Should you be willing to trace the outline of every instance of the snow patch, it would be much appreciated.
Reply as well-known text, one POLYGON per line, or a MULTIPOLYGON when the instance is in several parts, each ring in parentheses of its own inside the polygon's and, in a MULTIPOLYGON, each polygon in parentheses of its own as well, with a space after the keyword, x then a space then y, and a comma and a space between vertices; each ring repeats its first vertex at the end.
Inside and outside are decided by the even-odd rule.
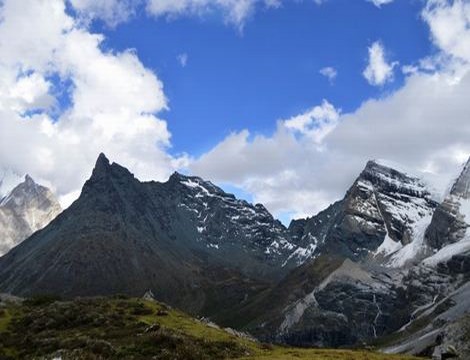
POLYGON ((374 256, 381 255, 387 256, 394 253, 404 247, 403 246, 400 242, 395 241, 387 234, 383 242, 377 249, 374 254, 374 256))
POLYGON ((387 265, 393 267, 401 267, 416 258, 424 251, 426 247, 424 239, 425 237, 425 232, 427 228, 431 222, 432 218, 432 214, 428 214, 416 222, 412 230, 412 242, 404 246, 392 255, 387 265))
POLYGON ((423 263, 430 266, 435 266, 440 263, 450 260, 454 255, 460 254, 470 250, 470 235, 468 227, 466 233, 463 239, 456 243, 450 244, 442 248, 438 252, 424 260, 423 263))
POLYGON ((470 199, 461 199, 459 200, 460 204, 459 211, 462 216, 464 217, 464 221, 468 224, 470 224, 470 199))

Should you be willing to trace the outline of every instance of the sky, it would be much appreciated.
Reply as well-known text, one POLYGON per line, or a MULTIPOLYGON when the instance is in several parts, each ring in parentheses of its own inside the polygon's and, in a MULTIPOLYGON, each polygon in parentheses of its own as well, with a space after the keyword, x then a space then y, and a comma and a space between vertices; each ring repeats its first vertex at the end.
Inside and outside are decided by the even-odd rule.
POLYGON ((470 2, 462 0, 54 0, 2 0, 0 6, 0 181, 4 173, 27 174, 54 189, 65 207, 78 196, 100 151, 131 170, 140 180, 165 180, 174 171, 201 176, 248 200, 261 203, 286 223, 293 218, 313 215, 341 197, 370 159, 386 159, 427 174, 431 178, 449 178, 470 155, 470 2))

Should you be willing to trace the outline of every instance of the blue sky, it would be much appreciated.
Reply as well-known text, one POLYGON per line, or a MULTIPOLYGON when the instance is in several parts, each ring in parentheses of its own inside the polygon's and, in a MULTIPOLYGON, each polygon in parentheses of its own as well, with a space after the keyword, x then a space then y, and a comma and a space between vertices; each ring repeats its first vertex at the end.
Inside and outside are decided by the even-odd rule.
POLYGON ((131 170, 139 179, 165 181, 174 170, 204 177, 247 199, 263 204, 276 216, 287 222, 290 218, 310 216, 342 197, 369 159, 385 159, 417 172, 441 194, 449 178, 470 155, 470 101, 470 4, 469 0, 30 0, 3 0, 0 4, 0 178, 10 172, 29 175, 56 191, 64 207, 78 197, 100 151, 131 170))
POLYGON ((116 50, 135 49, 144 65, 154 70, 164 83, 171 110, 162 114, 167 121, 172 134, 172 153, 186 152, 199 157, 232 131, 248 128, 254 133, 273 133, 278 119, 289 118, 326 99, 345 112, 352 112, 367 98, 380 96, 402 85, 404 77, 398 71, 394 81, 381 87, 370 86, 361 74, 368 61, 367 47, 377 40, 382 41, 391 60, 406 64, 413 63, 433 51, 428 29, 420 17, 421 1, 397 1, 381 8, 365 1, 332 0, 319 6, 310 1, 285 3, 282 8, 262 10, 246 21, 242 33, 236 27, 225 24, 220 14, 214 14, 210 17, 183 17, 169 20, 165 18, 156 19, 141 13, 130 21, 112 29, 101 21, 94 22, 93 30, 106 35, 105 47, 116 50), (318 70, 327 66, 334 67, 339 73, 332 85, 318 70), (177 59, 180 54, 187 54, 187 64, 183 68, 177 59))

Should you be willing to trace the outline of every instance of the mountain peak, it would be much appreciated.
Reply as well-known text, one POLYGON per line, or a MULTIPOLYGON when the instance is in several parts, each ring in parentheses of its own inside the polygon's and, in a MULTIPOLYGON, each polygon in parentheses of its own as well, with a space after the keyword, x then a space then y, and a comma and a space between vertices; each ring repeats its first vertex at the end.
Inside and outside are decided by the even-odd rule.
POLYGON ((32 186, 36 185, 36 184, 32 177, 28 174, 25 175, 24 183, 28 186, 32 186))
POLYGON ((451 194, 454 195, 467 199, 470 198, 470 158, 469 158, 463 168, 462 171, 453 185, 451 190, 451 194))
POLYGON ((95 166, 95 168, 97 167, 104 166, 108 166, 110 165, 110 161, 109 160, 104 153, 100 153, 97 159, 95 166))
POLYGON ((104 174, 108 172, 107 171, 110 167, 110 162, 109 160, 104 153, 100 153, 95 164, 95 166, 93 170, 92 177, 100 177, 104 174))
POLYGON ((367 162, 367 163, 364 170, 385 170, 383 169, 391 170, 402 173, 406 173, 406 171, 398 164, 396 164, 390 161, 382 159, 372 159, 367 162))
POLYGON ((177 171, 174 171, 170 177, 170 179, 178 180, 185 179, 188 177, 182 174, 177 171))

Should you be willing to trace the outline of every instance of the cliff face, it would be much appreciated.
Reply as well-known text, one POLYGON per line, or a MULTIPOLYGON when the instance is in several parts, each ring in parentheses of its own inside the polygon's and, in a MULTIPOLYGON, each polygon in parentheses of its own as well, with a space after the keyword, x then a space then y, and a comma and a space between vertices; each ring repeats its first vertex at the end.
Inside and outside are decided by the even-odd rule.
POLYGON ((449 193, 443 202, 439 205, 434 214, 430 225, 426 232, 426 241, 428 245, 434 249, 439 250, 448 245, 457 243, 463 240, 467 234, 467 229, 470 225, 470 159, 464 167, 461 173, 454 183, 449 193))

